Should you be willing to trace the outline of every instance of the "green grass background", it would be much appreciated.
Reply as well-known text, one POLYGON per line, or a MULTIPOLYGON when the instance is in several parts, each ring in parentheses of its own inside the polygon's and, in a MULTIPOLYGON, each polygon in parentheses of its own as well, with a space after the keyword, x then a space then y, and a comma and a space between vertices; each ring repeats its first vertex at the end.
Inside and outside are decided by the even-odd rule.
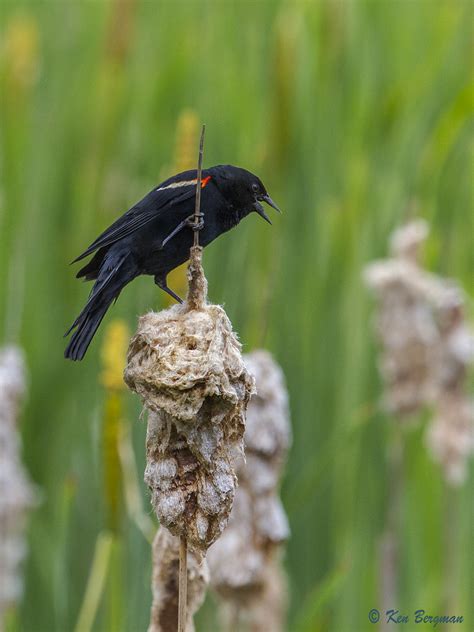
MULTIPOLYGON (((364 264, 385 254, 389 232, 413 212, 429 220, 432 229, 423 260, 434 271, 457 279, 469 292, 473 273, 471 176, 470 172, 472 81, 471 32, 473 3, 453 0, 318 2, 103 2, 0 2, 1 28, 0 342, 18 342, 25 347, 30 375, 30 391, 22 422, 25 464, 42 492, 42 504, 31 518, 24 601, 10 621, 11 630, 29 632, 70 632, 78 617, 98 535, 107 525, 101 432, 105 392, 99 381, 101 329, 84 363, 74 364, 63 361, 63 333, 86 300, 87 288, 76 281, 68 264, 101 230, 170 172, 179 113, 190 107, 207 126, 205 164, 234 163, 258 172, 284 213, 271 228, 254 215, 204 253, 211 300, 224 304, 246 351, 264 344, 284 367, 290 393, 294 440, 282 492, 293 532, 285 555, 290 587, 289 631, 346 632, 375 629, 367 620, 368 610, 379 606, 376 546, 390 501, 385 454, 393 423, 379 408, 381 390, 371 326, 372 302, 360 278, 364 264)), ((400 602, 392 606, 409 613, 420 607, 432 614, 463 614, 467 623, 455 629, 472 630, 472 465, 467 483, 459 491, 446 489, 440 469, 432 463, 423 445, 424 417, 416 428, 406 432, 405 487, 401 518, 400 602), (448 609, 445 592, 447 580, 452 591, 448 609)), ((111 572, 93 630, 145 630, 149 615, 150 545, 126 514, 116 527, 111 572)), ((163 297, 149 278, 142 278, 126 289, 107 318, 124 317, 133 330, 140 312, 163 305, 163 297)), ((140 476, 144 466, 144 422, 138 420, 139 401, 127 393, 126 405, 140 476)), ((198 616, 197 632, 218 631, 211 599, 198 616)))

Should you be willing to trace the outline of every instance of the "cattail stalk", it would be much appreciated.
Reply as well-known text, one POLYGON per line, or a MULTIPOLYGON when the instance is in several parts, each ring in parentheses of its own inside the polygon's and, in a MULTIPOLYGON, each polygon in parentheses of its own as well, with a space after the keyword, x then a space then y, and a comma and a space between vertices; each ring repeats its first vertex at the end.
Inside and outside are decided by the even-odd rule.
MULTIPOLYGON (((153 559, 152 600, 151 617, 148 632, 176 632, 178 624, 178 609, 179 581, 178 574, 180 539, 174 536, 165 528, 159 528, 153 543, 153 559)), ((208 581, 208 572, 206 561, 192 552, 188 552, 188 564, 187 573, 188 581, 186 585, 187 595, 187 610, 184 629, 188 632, 194 632, 193 615, 199 608, 204 600, 208 581)))
POLYGON ((203 213, 201 213, 201 185, 202 175, 203 153, 205 130, 205 125, 203 125, 201 135, 199 148, 198 163, 197 173, 196 190, 195 206, 194 219, 194 225, 197 227, 194 231, 194 248, 199 247, 199 230, 196 230, 200 219, 203 218, 203 213))

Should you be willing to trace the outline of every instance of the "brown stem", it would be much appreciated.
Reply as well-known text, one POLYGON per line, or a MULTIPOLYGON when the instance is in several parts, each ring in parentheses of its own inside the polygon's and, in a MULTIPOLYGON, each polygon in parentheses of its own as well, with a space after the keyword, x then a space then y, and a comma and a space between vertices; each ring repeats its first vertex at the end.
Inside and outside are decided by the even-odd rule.
MULTIPOLYGON (((195 208, 194 219, 194 225, 197 226, 199 222, 200 217, 202 217, 200 210, 201 194, 202 167, 203 157, 203 152, 205 129, 205 125, 203 125, 201 134, 199 150, 198 165, 197 173, 196 192, 195 208)), ((194 247, 199 246, 199 230, 195 229, 194 232, 194 247)))
POLYGON ((178 615, 178 632, 186 632, 187 608, 187 541, 185 537, 181 535, 180 539, 179 556, 179 592, 178 615))
POLYGON ((205 307, 207 299, 207 283, 202 266, 202 247, 198 246, 196 247, 192 246, 190 253, 190 257, 187 275, 188 275, 188 293, 185 306, 187 307, 187 310, 201 310, 205 307))

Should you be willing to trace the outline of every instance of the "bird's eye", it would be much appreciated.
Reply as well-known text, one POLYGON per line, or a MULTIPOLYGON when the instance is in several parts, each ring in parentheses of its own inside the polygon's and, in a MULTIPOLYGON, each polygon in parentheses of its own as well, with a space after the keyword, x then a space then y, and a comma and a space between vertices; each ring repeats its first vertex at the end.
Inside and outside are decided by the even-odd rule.
POLYGON ((259 185, 257 183, 253 183, 252 186, 252 190, 257 193, 258 191, 259 193, 259 185))

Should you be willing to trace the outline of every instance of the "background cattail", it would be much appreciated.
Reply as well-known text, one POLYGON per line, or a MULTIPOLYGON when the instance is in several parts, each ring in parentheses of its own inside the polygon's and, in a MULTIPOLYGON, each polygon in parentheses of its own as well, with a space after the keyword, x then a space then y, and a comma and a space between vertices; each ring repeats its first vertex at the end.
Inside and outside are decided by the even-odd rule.
POLYGON ((391 250, 392 258, 372 263, 365 269, 365 281, 374 290, 378 302, 375 320, 375 330, 381 345, 379 368, 384 381, 384 408, 402 418, 417 411, 427 402, 431 391, 430 364, 432 349, 438 338, 434 311, 428 299, 429 281, 430 277, 418 265, 419 248, 429 231, 426 222, 419 220, 410 223, 394 232, 391 239, 391 250))
POLYGON ((21 564, 26 554, 25 528, 28 511, 36 504, 36 493, 22 464, 20 456, 21 446, 17 423, 21 402, 25 392, 25 368, 22 354, 17 347, 8 347, 0 350, 0 630, 3 629, 4 620, 7 610, 20 600, 22 592, 21 564))
POLYGON ((365 271, 366 282, 377 294, 378 305, 375 323, 377 335, 383 347, 379 364, 385 387, 384 401, 388 410, 402 418, 427 406, 434 410, 434 418, 427 432, 427 445, 434 459, 442 464, 447 480, 451 483, 461 483, 465 478, 465 460, 474 449, 473 436, 473 407, 465 392, 467 368, 474 356, 474 338, 465 319, 465 295, 454 281, 441 278, 424 270, 418 263, 420 247, 428 235, 428 224, 421 220, 415 220, 395 231, 391 240, 392 258, 370 264, 365 271))
POLYGON ((287 393, 282 370, 267 351, 259 350, 244 356, 246 367, 255 376, 257 393, 253 395, 248 406, 245 436, 245 458, 240 458, 237 470, 239 484, 229 524, 222 536, 209 550, 208 558, 211 574, 211 584, 219 597, 222 617, 226 629, 233 630, 242 623, 255 632, 269 630, 276 632, 285 628, 287 591, 285 578, 281 565, 281 544, 290 536, 287 518, 278 495, 279 480, 291 438, 287 393))

